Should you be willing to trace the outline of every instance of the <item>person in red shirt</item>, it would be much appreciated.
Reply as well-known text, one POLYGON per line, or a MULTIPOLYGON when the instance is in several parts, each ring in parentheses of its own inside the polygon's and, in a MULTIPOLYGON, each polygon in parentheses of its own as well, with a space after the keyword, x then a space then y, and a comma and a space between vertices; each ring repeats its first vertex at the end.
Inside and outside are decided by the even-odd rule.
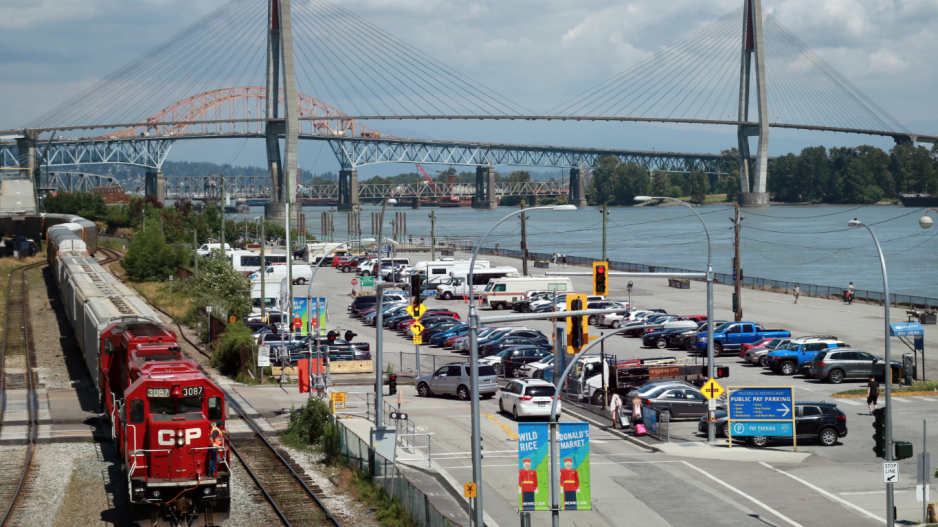
POLYGON ((578 499, 577 495, 580 491, 580 484, 578 470, 572 469, 573 463, 572 458, 564 458, 564 468, 560 472, 562 490, 564 494, 564 510, 577 510, 578 499))
POLYGON ((522 496, 522 510, 535 510, 535 496, 539 491, 538 487, 537 474, 535 470, 531 470, 531 459, 525 458, 522 463, 524 468, 519 471, 519 492, 522 496))

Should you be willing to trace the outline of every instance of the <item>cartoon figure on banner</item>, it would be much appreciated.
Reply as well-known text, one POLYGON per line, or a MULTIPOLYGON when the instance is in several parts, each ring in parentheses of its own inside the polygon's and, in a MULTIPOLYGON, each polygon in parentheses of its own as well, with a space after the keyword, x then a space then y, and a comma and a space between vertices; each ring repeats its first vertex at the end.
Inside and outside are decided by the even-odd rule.
POLYGON ((573 469, 573 460, 570 458, 564 458, 564 468, 560 470, 561 481, 561 485, 564 496, 564 510, 577 510, 578 495, 580 492, 579 470, 573 469))
POLYGON ((539 491, 537 474, 535 470, 531 470, 531 459, 525 457, 523 464, 524 469, 519 471, 519 493, 522 494, 522 510, 535 510, 535 496, 539 491))

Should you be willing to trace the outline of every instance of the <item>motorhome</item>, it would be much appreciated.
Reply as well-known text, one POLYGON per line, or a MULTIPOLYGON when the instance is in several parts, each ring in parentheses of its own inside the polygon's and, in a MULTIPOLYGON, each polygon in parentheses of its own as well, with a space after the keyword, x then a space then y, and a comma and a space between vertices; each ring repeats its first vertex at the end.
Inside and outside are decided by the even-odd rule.
POLYGON ((318 263, 319 259, 331 255, 339 256, 349 254, 349 251, 345 248, 347 243, 329 242, 327 243, 307 243, 306 259, 309 263, 314 264, 318 263))
MULTIPOLYGON (((449 273, 450 279, 445 283, 437 287, 437 296, 447 300, 457 297, 468 296, 469 290, 467 285, 469 270, 468 266, 464 268, 457 268, 449 273)), ((512 276, 519 276, 517 268, 512 267, 492 267, 481 269, 474 269, 472 275, 472 289, 475 294, 481 294, 488 284, 490 280, 512 276)))
MULTIPOLYGON (((301 285, 308 283, 312 277, 312 268, 308 265, 302 265, 292 264, 292 279, 294 284, 301 285)), ((284 278, 287 274, 287 268, 285 263, 283 264, 268 265, 265 275, 269 278, 284 278)), ((249 276, 252 282, 259 279, 260 269, 249 276)))
MULTIPOLYGON (((414 266, 414 270, 419 273, 426 275, 427 279, 425 284, 432 288, 448 281, 450 277, 449 273, 461 268, 468 269, 471 260, 456 260, 452 258, 444 258, 439 260, 417 262, 414 266)), ((490 262, 486 260, 476 260, 475 267, 477 269, 490 267, 490 262)))
MULTIPOLYGON (((229 255, 229 261, 235 270, 245 274, 254 273, 260 269, 261 261, 261 253, 242 250, 233 250, 229 255)), ((284 264, 287 258, 285 254, 270 254, 268 253, 264 255, 264 263, 269 266, 279 264, 284 264)))
POLYGON ((541 290, 556 291, 560 293, 573 292, 573 286, 570 278, 561 276, 542 276, 538 277, 522 276, 514 277, 505 275, 505 277, 493 279, 486 285, 482 294, 482 301, 494 309, 509 309, 513 303, 526 298, 526 293, 532 290, 541 290))

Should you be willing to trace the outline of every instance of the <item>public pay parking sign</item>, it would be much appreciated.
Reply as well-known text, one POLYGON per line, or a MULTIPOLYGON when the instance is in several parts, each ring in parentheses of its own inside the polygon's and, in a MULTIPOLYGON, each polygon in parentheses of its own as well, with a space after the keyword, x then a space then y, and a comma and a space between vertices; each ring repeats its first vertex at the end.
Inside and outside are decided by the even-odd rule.
MULTIPOLYGON (((519 465, 519 511, 550 511, 549 429, 547 423, 518 423, 519 465)), ((591 510, 589 455, 589 423, 559 423, 557 434, 559 450, 559 487, 561 494, 558 501, 562 510, 591 510)))
POLYGON ((730 387, 728 391, 728 403, 729 445, 731 449, 733 436, 740 437, 758 436, 773 437, 795 437, 795 423, 794 390, 790 387, 730 387))

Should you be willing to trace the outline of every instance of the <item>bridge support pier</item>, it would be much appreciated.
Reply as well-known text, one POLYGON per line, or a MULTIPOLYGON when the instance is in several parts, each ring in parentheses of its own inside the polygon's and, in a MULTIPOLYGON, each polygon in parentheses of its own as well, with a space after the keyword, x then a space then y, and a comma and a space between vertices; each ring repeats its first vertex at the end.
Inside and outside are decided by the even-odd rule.
MULTIPOLYGON (((264 204, 264 215, 266 219, 278 223, 284 223, 287 217, 286 210, 286 202, 272 202, 264 204)), ((290 214, 293 225, 299 225, 299 220, 302 210, 302 205, 297 202, 292 202, 290 209, 290 214)))
POLYGON ((532 207, 533 207, 537 206, 537 195, 532 195, 527 197, 529 205, 527 206, 532 207))
POLYGON ((494 209, 498 207, 499 201, 496 191, 495 184, 495 172, 494 167, 488 166, 479 166, 476 170, 476 194, 473 200, 472 207, 482 209, 494 209))
POLYGON ((161 171, 147 171, 145 174, 145 194, 147 197, 152 196, 161 203, 165 204, 166 197, 165 190, 165 180, 161 171))
POLYGON ((574 205, 579 208, 587 207, 585 178, 582 170, 578 168, 572 168, 570 172, 569 186, 568 203, 574 205))
POLYGON ((412 199, 411 208, 415 210, 417 210, 421 209, 421 202, 419 197, 416 197, 412 199))
POLYGON ((358 176, 356 170, 352 169, 343 169, 339 171, 338 211, 360 211, 361 208, 359 198, 358 176))

